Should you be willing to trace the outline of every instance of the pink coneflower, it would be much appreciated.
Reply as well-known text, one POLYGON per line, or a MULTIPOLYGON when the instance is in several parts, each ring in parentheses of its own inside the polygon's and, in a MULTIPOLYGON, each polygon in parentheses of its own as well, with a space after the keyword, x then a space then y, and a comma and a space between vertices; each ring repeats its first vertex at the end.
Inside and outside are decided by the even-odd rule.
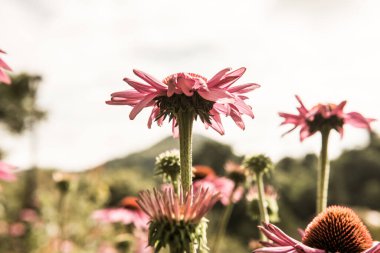
POLYGON ((321 133, 322 140, 320 160, 319 162, 320 168, 318 172, 317 191, 317 201, 316 205, 317 213, 318 213, 326 209, 327 202, 329 174, 328 153, 328 141, 330 132, 334 129, 339 132, 342 137, 344 124, 349 124, 353 126, 370 130, 370 123, 375 119, 366 118, 357 112, 351 112, 347 113, 343 112, 346 102, 344 101, 337 105, 335 104, 319 104, 313 107, 309 110, 305 107, 300 98, 296 95, 296 99, 300 102, 300 107, 297 108, 299 113, 298 115, 283 113, 278 114, 285 119, 282 125, 287 124, 292 124, 294 127, 284 134, 286 134, 294 130, 295 128, 300 127, 300 139, 301 141, 317 132, 321 133))
POLYGON ((312 222, 307 226, 301 243, 287 235, 277 227, 268 223, 260 227, 261 231, 273 242, 263 242, 264 247, 256 250, 253 252, 283 253, 287 252, 308 253, 342 252, 353 253, 380 253, 380 243, 372 241, 371 236, 368 231, 359 218, 352 210, 346 207, 336 206, 331 206, 314 218, 312 222))
POLYGON ((178 133, 177 122, 178 112, 190 109, 195 120, 198 116, 206 127, 211 127, 221 134, 225 134, 221 121, 220 114, 231 117, 238 126, 243 129, 245 128, 242 118, 243 114, 254 117, 251 107, 244 102, 248 97, 244 94, 259 87, 258 84, 251 83, 234 86, 233 85, 244 73, 246 69, 242 68, 232 71, 228 68, 222 70, 209 80, 197 74, 189 73, 179 73, 171 75, 160 81, 148 74, 138 70, 133 71, 137 76, 146 82, 146 84, 127 78, 123 79, 134 89, 111 94, 111 100, 105 103, 115 105, 131 105, 133 108, 130 114, 130 119, 134 119, 141 110, 146 107, 153 107, 148 123, 148 127, 151 127, 153 120, 156 120, 158 125, 162 125, 166 117, 173 121, 173 134, 178 133))
POLYGON ((8 164, 1 161, 0 162, 0 180, 7 181, 15 181, 17 179, 13 171, 16 168, 13 166, 8 164))
POLYGON ((137 204, 137 198, 133 197, 125 197, 120 203, 120 207, 116 208, 108 208, 95 211, 92 215, 92 218, 98 221, 106 223, 121 223, 127 225, 132 224, 138 228, 147 228, 148 218, 145 214, 137 204))
POLYGON ((207 166, 202 165, 198 165, 193 167, 194 181, 193 185, 194 189, 207 188, 211 191, 216 193, 220 192, 220 200, 223 205, 229 205, 231 202, 234 203, 238 202, 242 197, 244 191, 242 187, 235 186, 235 182, 230 179, 225 177, 221 177, 217 176, 212 168, 207 166))
POLYGON ((207 224, 204 218, 205 215, 219 199, 219 195, 211 192, 207 189, 200 188, 194 192, 192 188, 185 195, 181 187, 177 195, 172 187, 168 187, 163 190, 154 189, 153 192, 147 190, 140 192, 138 202, 140 206, 150 218, 149 237, 149 245, 155 247, 156 253, 163 247, 169 246, 175 252, 189 252, 189 245, 194 244, 200 250, 207 249, 207 241, 205 238, 207 224))
POLYGON ((370 123, 375 119, 366 118, 357 112, 351 112, 347 113, 343 112, 346 102, 344 101, 337 105, 335 104, 319 104, 313 107, 309 111, 303 104, 299 96, 295 96, 301 106, 297 108, 299 114, 289 114, 280 112, 279 115, 284 118, 284 120, 281 125, 288 124, 294 125, 294 127, 284 134, 286 134, 292 131, 298 127, 300 127, 300 140, 302 141, 306 138, 311 136, 317 132, 321 131, 325 128, 334 129, 340 133, 343 137, 343 128, 344 124, 348 124, 360 128, 370 129, 370 123))
MULTIPOLYGON (((9 71, 13 71, 12 70, 0 57, 0 82, 1 82, 5 84, 10 84, 11 82, 10 78, 9 77, 5 72, 5 70, 9 71)), ((7 54, 2 50, 0 49, 0 53, 7 54)))

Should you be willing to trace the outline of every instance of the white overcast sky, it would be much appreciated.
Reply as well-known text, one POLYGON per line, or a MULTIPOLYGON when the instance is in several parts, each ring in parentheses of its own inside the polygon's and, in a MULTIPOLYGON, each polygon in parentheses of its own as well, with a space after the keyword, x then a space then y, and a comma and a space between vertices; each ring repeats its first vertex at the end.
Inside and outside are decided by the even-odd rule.
MULTIPOLYGON (((25 71, 42 75, 44 79, 40 89, 39 105, 49 111, 48 120, 39 125, 38 132, 39 139, 37 157, 38 165, 56 167, 69 170, 79 170, 95 166, 109 159, 122 156, 145 148, 171 133, 170 125, 147 129, 146 124, 150 109, 143 112, 133 122, 127 117, 132 108, 111 106, 104 104, 111 92, 126 89, 127 85, 122 81, 123 77, 133 77, 132 68, 139 68, 161 79, 174 72, 194 72, 209 77, 224 67, 247 67, 247 71, 239 83, 254 82, 261 84, 261 88, 251 93, 249 103, 254 109, 256 119, 245 118, 246 130, 242 131, 235 126, 229 118, 224 119, 226 134, 222 136, 196 123, 195 132, 205 135, 231 145, 238 154, 248 154, 263 152, 277 160, 286 155, 300 156, 308 152, 318 152, 320 140, 317 135, 300 143, 297 131, 281 139, 288 127, 279 127, 281 120, 277 115, 277 111, 294 112, 297 104, 293 94, 299 94, 307 105, 311 106, 319 102, 338 102, 348 99, 347 111, 358 111, 369 117, 379 118, 380 98, 379 90, 380 80, 380 0, 260 0, 233 1, 215 0, 170 1, 126 0, 0 0, 0 48, 9 52, 4 58, 16 72, 25 71)), ((1 132, 2 147, 8 150, 7 162, 23 167, 28 166, 31 159, 28 138, 7 136, 5 132, 1 132)), ((343 149, 364 146, 369 139, 366 131, 347 126, 343 141, 335 133, 331 139, 331 154, 336 157, 343 149)), ((373 128, 380 131, 379 123, 374 123, 373 128)))

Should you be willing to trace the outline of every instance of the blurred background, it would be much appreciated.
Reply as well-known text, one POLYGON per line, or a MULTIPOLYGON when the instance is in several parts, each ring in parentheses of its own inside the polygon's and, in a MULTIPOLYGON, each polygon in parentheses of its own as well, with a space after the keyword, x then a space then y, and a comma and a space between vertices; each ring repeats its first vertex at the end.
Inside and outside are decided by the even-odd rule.
MULTIPOLYGON (((146 128, 149 111, 144 111, 132 122, 128 117, 131 108, 109 106, 104 103, 112 92, 128 89, 122 79, 127 76, 134 79, 132 68, 142 69, 160 79, 177 72, 194 72, 209 78, 224 67, 247 67, 247 72, 238 83, 257 82, 262 87, 248 95, 256 117, 253 121, 246 117, 246 131, 239 130, 230 119, 222 119, 227 133, 223 137, 196 122, 195 133, 194 164, 208 165, 222 175, 226 160, 240 161, 245 154, 265 153, 276 162, 276 170, 269 179, 277 191, 281 228, 295 236, 297 227, 304 228, 314 214, 315 171, 320 144, 319 136, 315 136, 300 143, 297 132, 281 138, 287 127, 280 128, 279 111, 296 112, 295 94, 299 94, 308 108, 319 102, 338 103, 347 99, 346 111, 358 111, 369 117, 379 118, 380 101, 377 97, 380 74, 378 67, 380 63, 380 22, 378 18, 379 2, 374 0, 305 0, 227 1, 195 1, 64 0, 1 0, 0 15, 0 48, 8 53, 1 56, 13 69, 13 86, 0 85, 0 159, 18 167, 17 182, 0 182, 0 252, 61 252, 67 248, 72 252, 96 252, 103 244, 118 245, 119 227, 101 226, 90 218, 92 212, 100 208, 116 206, 123 197, 151 187, 160 181, 152 175, 155 155, 177 145, 170 136, 171 126, 146 128), (66 172, 69 187, 63 192, 60 184, 51 177, 57 171, 66 172), (25 210, 33 215, 25 220, 25 210)), ((374 237, 380 240, 380 155, 379 122, 374 122, 372 133, 348 127, 342 140, 335 132, 330 138, 330 156, 333 160, 330 185, 330 203, 353 206, 369 227, 374 237)), ((246 215, 246 202, 240 201, 234 209, 225 248, 247 253, 249 242, 257 237, 256 221, 246 215)), ((223 207, 217 205, 210 217, 210 234, 214 228, 212 216, 218 217, 223 207)))

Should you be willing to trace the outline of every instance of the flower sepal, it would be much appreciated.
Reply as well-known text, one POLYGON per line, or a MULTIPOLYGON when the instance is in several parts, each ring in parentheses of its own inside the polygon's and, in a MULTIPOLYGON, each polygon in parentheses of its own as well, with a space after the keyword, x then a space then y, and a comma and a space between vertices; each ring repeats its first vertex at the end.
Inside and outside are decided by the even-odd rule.
POLYGON ((193 252, 189 249, 189 245, 194 245, 196 252, 208 252, 207 240, 206 233, 208 220, 206 218, 202 218, 202 220, 197 224, 193 223, 189 223, 182 221, 170 222, 172 221, 152 221, 149 227, 148 244, 154 248, 155 252, 159 252, 163 248, 169 247, 171 252, 193 252))

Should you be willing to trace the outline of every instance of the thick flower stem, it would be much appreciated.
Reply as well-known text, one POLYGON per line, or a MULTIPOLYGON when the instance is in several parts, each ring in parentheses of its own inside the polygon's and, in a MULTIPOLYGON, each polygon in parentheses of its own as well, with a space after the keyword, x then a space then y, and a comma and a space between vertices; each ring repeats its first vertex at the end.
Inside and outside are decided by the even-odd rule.
MULTIPOLYGON (((180 154, 180 164, 181 184, 183 191, 185 195, 191 190, 192 182, 192 129, 194 117, 193 113, 190 111, 183 111, 178 113, 177 117, 177 121, 179 129, 180 154)), ((189 253, 194 253, 195 251, 193 242, 189 244, 189 253)))
POLYGON ((235 191, 237 187, 235 186, 229 198, 229 203, 226 207, 223 213, 221 221, 220 221, 217 233, 213 242, 213 246, 212 251, 214 253, 218 253, 219 251, 220 242, 221 242, 225 234, 226 229, 231 216, 234 204, 233 202, 233 198, 235 191))
POLYGON ((327 205, 328 193, 329 175, 330 171, 328 159, 328 141, 330 130, 331 129, 323 129, 321 132, 322 140, 322 144, 320 156, 319 161, 318 180, 317 187, 317 202, 316 204, 317 208, 316 213, 318 214, 326 209, 327 205))
POLYGON ((193 113, 189 111, 183 111, 178 113, 177 118, 178 125, 179 129, 180 155, 181 173, 181 183, 183 190, 185 194, 190 190, 192 183, 192 129, 194 117, 193 119, 193 113))
MULTIPOLYGON (((258 191, 259 204, 260 222, 263 223, 269 223, 269 217, 266 206, 265 201, 265 197, 264 184, 263 177, 264 173, 262 172, 258 172, 260 173, 256 173, 256 180, 258 191)), ((266 240, 266 238, 263 233, 260 233, 260 239, 264 241, 266 240)))

